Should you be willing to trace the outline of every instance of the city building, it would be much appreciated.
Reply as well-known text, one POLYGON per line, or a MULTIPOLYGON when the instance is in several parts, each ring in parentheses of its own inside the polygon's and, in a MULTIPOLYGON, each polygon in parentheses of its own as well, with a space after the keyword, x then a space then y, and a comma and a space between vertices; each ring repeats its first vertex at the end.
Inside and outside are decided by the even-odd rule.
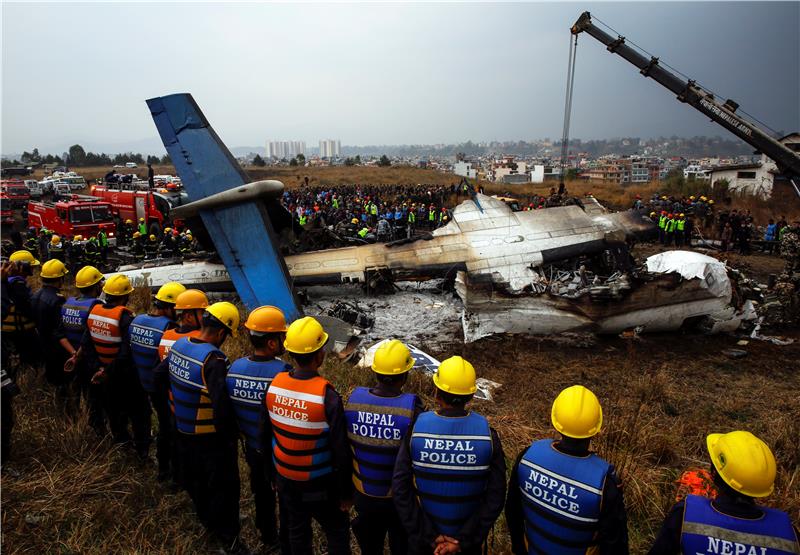
POLYGON ((335 158, 341 156, 341 151, 340 140, 327 139, 325 140, 319 140, 319 158, 335 158))
POLYGON ((518 183, 527 183, 529 178, 528 174, 527 163, 522 161, 517 161, 514 156, 504 156, 500 159, 497 159, 492 162, 487 173, 488 179, 495 182, 518 183), (521 177, 511 177, 504 179, 508 176, 523 176, 521 177))
POLYGON ((457 161, 453 167, 453 172, 457 175, 472 179, 477 179, 477 168, 474 167, 472 162, 461 161, 457 161))
POLYGON ((268 158, 281 159, 290 159, 295 157, 299 154, 303 154, 305 156, 306 145, 304 141, 267 141, 266 146, 266 155, 268 158))
POLYGON ((546 181, 559 179, 561 172, 560 167, 550 165, 538 164, 534 164, 530 172, 530 181, 534 183, 542 183, 546 181))

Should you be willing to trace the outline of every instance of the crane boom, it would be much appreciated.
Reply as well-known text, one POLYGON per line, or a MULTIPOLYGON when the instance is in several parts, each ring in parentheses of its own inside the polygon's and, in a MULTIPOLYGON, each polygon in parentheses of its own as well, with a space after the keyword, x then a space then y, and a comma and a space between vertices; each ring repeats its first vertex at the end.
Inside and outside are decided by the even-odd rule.
POLYGON ((775 161, 780 171, 795 181, 800 175, 800 155, 772 137, 755 124, 738 116, 735 112, 739 104, 729 99, 722 104, 710 93, 691 80, 685 80, 674 74, 659 64, 659 58, 653 57, 648 58, 633 48, 627 45, 623 36, 613 37, 592 23, 591 14, 587 11, 582 14, 570 30, 573 35, 585 32, 606 46, 608 51, 617 54, 637 67, 642 75, 651 78, 677 95, 678 100, 688 104, 708 117, 775 161))

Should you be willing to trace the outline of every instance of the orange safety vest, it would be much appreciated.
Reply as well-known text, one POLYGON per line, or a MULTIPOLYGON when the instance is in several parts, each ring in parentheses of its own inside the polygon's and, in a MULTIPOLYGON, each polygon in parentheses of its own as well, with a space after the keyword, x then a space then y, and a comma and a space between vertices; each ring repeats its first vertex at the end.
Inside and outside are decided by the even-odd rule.
POLYGON ((122 334, 120 327, 120 320, 123 312, 132 312, 124 306, 117 306, 106 309, 103 304, 97 304, 91 310, 87 320, 87 325, 101 365, 110 365, 117 357, 121 348, 122 334))
POLYGON ((265 400, 273 429, 273 457, 277 471, 285 478, 296 481, 308 481, 333 472, 329 439, 329 427, 325 413, 325 391, 330 382, 319 376, 304 380, 297 379, 291 376, 289 372, 281 372, 273 380, 267 392, 265 400))
POLYGON ((199 329, 190 331, 185 333, 181 333, 177 332, 177 328, 172 328, 165 331, 158 346, 158 353, 160 361, 166 359, 173 344, 179 339, 183 337, 192 337, 196 338, 201 334, 199 329))

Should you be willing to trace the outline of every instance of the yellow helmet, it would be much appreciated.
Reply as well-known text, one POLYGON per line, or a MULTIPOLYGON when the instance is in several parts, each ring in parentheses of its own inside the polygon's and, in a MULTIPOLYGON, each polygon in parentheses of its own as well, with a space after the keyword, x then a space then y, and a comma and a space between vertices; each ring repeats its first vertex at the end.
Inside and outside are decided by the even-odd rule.
POLYGON ((133 224, 132 220, 130 219, 126 219, 125 222, 126 225, 130 225, 133 224))
POLYGON ((207 297, 204 292, 197 289, 187 289, 176 296, 175 307, 176 310, 198 309, 206 309, 209 305, 207 297))
POLYGON ((327 342, 329 337, 319 322, 311 317, 307 316, 294 321, 287 329, 284 345, 287 351, 298 354, 306 354, 315 352, 322 348, 327 342))
POLYGON ((352 218, 351 223, 354 224, 358 224, 359 222, 360 221, 356 218, 352 218))
POLYGON ((165 232, 163 233, 169 233, 173 230, 172 229, 171 227, 165 227, 163 231, 165 232))
POLYGON ((150 234, 152 235, 149 235, 149 239, 152 243, 152 241, 156 241, 157 238, 156 237, 154 234, 150 234))
POLYGON ((593 392, 581 385, 574 385, 563 390, 557 397, 552 405, 551 420, 554 428, 564 436, 581 439, 593 437, 600 431, 603 419, 601 406, 598 399, 593 392))
POLYGON ((692 195, 688 198, 693 201, 696 200, 696 196, 692 195))
POLYGON ((773 492, 776 473, 776 461, 768 445, 748 431, 734 431, 724 434, 716 433, 708 435, 706 441, 709 454, 716 470, 725 483, 738 492, 750 497, 760 498, 768 496, 773 492))
POLYGON ((107 279, 103 287, 103 292, 108 295, 117 296, 122 296, 130 294, 133 290, 133 288, 128 277, 121 274, 114 274, 107 279))
POLYGON ((57 259, 53 259, 44 263, 41 268, 40 277, 48 279, 60 278, 69 273, 64 263, 57 259))
POLYGON ((82 268, 77 272, 75 280, 76 287, 80 288, 89 287, 96 284, 101 281, 104 277, 102 273, 98 269, 93 266, 87 265, 82 268))
POLYGON ((27 250, 17 250, 10 255, 9 260, 13 262, 26 262, 32 266, 39 266, 40 262, 27 250))
POLYGON ((713 199, 709 199, 708 202, 711 205, 713 205, 715 201, 713 199))
POLYGON ((472 364, 459 356, 453 356, 442 362, 433 377, 434 384, 441 390, 456 395, 468 395, 473 394, 477 390, 476 383, 476 373, 472 364))
POLYGON ((238 309, 232 303, 223 301, 215 303, 206 308, 206 312, 213 316, 218 320, 234 335, 236 336, 240 321, 240 317, 238 309))
POLYGON ((146 220, 142 217, 140 217, 139 220, 140 223, 144 223, 145 221, 146 220))
POLYGON ((415 361, 406 345, 398 340, 395 339, 385 342, 377 349, 371 366, 373 371, 379 374, 386 375, 397 375, 407 373, 414 365, 415 361))
POLYGON ((75 241, 81 241, 83 240, 83 236, 79 234, 77 235, 75 235, 73 239, 75 241))
POLYGON ((60 236, 58 235, 53 235, 51 238, 51 244, 58 244, 61 240, 60 236))
POLYGON ((136 239, 140 238, 141 237, 141 233, 138 231, 137 231, 133 233, 133 238, 136 239))
POLYGON ((245 323, 245 327, 252 332, 261 333, 275 333, 286 332, 287 328, 283 312, 277 307, 267 305, 256 308, 250 313, 245 323))
POLYGON ((183 292, 186 291, 186 287, 177 282, 168 282, 161 286, 155 296, 155 299, 166 303, 175 304, 178 296, 183 292))
POLYGON ((702 196, 699 198, 703 201, 706 201, 707 199, 707 197, 706 196, 702 196))

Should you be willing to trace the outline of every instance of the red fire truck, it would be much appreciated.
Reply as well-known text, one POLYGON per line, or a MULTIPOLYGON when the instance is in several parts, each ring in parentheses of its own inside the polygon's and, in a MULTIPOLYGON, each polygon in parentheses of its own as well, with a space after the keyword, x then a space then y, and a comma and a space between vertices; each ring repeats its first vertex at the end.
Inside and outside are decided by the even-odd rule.
POLYGON ((106 232, 110 244, 116 244, 115 234, 116 228, 110 203, 102 201, 89 197, 81 197, 74 195, 72 200, 53 202, 28 202, 28 226, 39 229, 44 227, 63 237, 71 238, 78 234, 86 238, 96 235, 101 228, 106 232))
MULTIPOLYGON (((165 189, 152 190, 141 188, 134 184, 107 184, 105 185, 93 185, 90 190, 92 195, 111 204, 113 214, 123 221, 130 220, 137 226, 140 218, 145 219, 149 233, 157 235, 164 226, 172 206, 177 206, 184 202, 185 193, 170 192, 165 189)), ((173 223, 179 226, 179 221, 173 223)))
POLYGON ((24 207, 30 199, 30 193, 23 181, 17 180, 2 180, 0 183, 0 189, 6 196, 12 209, 24 207))
POLYGON ((11 226, 14 224, 14 215, 8 198, 5 193, 0 192, 0 224, 4 226, 8 225, 11 226))

